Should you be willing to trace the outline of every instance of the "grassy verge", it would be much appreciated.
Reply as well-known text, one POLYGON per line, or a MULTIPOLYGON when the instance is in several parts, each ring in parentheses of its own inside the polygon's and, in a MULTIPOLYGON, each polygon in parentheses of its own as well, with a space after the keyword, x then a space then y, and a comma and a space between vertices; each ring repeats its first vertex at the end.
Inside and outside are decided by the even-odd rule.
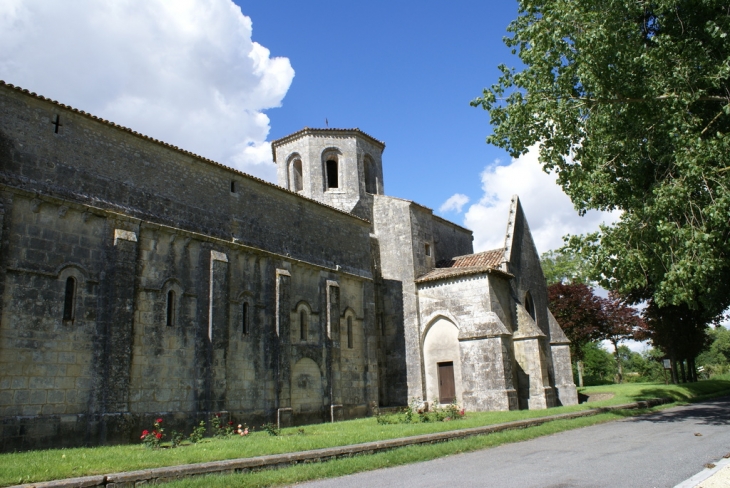
MULTIPOLYGON (((730 391, 730 376, 686 385, 640 384, 609 385, 582 389, 583 394, 614 393, 615 397, 600 402, 536 411, 486 412, 468 413, 465 419, 451 422, 379 425, 373 417, 331 424, 321 424, 283 430, 281 436, 273 437, 263 432, 256 432, 244 438, 212 439, 197 444, 175 449, 148 450, 139 444, 134 445, 36 451, 19 453, 0 454, 0 487, 23 482, 30 482, 158 467, 298 451, 360 443, 492 424, 582 410, 594 407, 625 403, 655 397, 670 397, 678 401, 685 401, 730 391)), ((489 442, 508 442, 522 440, 526 432, 535 432, 537 436, 613 419, 621 414, 603 414, 589 418, 555 422, 533 428, 450 442, 442 448, 440 444, 416 449, 434 457, 466 449, 471 450, 490 446, 489 442)), ((399 454, 394 458, 389 458, 390 452, 371 456, 352 458, 353 466, 359 463, 369 466, 379 467, 377 459, 398 464, 412 461, 396 461, 408 458, 408 454, 399 454)), ((308 470, 330 470, 330 463, 302 466, 308 470)), ((254 475, 266 478, 266 471, 254 475)), ((393 452, 411 452, 404 448, 393 452)), ((350 460, 332 461, 338 464, 350 460)), ((341 475, 350 471, 337 472, 341 475)))
POLYGON ((215 475, 186 479, 166 484, 165 488, 197 488, 260 487, 283 486, 319 479, 337 477, 360 472, 431 460, 444 456, 468 452, 497 446, 508 443, 523 441, 572 429, 594 425, 648 412, 650 410, 618 411, 570 420, 558 420, 534 427, 466 438, 435 444, 409 446, 371 455, 363 455, 320 463, 302 464, 280 469, 230 475, 215 475))

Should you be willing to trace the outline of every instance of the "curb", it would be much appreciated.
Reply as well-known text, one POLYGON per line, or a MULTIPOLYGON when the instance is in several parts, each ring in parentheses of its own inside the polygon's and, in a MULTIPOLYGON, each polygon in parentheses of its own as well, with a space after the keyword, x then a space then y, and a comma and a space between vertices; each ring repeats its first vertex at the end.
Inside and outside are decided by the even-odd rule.
POLYGON ((86 488, 95 487, 118 488, 129 488, 145 484, 168 482, 188 477, 212 474, 229 474, 276 468, 307 462, 319 462, 365 454, 372 454, 405 446, 435 443, 510 430, 537 426, 556 420, 565 420, 591 416, 616 410, 648 408, 675 401, 670 398, 657 398, 649 400, 550 416, 458 430, 399 438, 365 443, 297 452, 175 466, 117 473, 105 475, 97 475, 18 485, 8 488, 86 488))

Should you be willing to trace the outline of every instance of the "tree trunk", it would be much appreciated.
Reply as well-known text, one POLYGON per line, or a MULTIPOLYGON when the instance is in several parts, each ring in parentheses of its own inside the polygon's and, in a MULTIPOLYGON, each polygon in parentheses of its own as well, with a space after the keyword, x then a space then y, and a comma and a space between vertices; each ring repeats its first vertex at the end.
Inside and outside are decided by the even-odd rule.
POLYGON ((698 381, 695 360, 695 358, 688 358, 687 360, 687 364, 690 382, 696 382, 698 381))
POLYGON ((615 353, 614 354, 616 359, 617 365, 617 383, 621 384, 623 379, 623 369, 618 350, 618 343, 615 341, 611 341, 614 346, 615 353))
POLYGON ((685 371, 684 360, 681 360, 679 363, 681 374, 682 379, 682 383, 686 383, 687 381, 686 373, 685 371))
POLYGON ((579 387, 583 387, 583 362, 579 360, 577 362, 577 368, 579 384, 579 387))
POLYGON ((672 384, 678 384, 677 363, 676 359, 672 356, 670 359, 672 384))

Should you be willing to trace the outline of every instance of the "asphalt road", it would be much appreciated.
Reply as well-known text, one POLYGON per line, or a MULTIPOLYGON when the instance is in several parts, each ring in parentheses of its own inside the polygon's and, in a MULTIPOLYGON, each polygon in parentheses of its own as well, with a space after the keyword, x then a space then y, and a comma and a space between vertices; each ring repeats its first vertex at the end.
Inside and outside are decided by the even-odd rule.
POLYGON ((475 452, 450 456, 430 461, 298 485, 309 488, 388 487, 408 488, 445 487, 517 487, 521 488, 614 487, 672 487, 703 470, 706 463, 716 461, 730 452, 730 396, 718 400, 664 410, 659 413, 617 421, 475 452))

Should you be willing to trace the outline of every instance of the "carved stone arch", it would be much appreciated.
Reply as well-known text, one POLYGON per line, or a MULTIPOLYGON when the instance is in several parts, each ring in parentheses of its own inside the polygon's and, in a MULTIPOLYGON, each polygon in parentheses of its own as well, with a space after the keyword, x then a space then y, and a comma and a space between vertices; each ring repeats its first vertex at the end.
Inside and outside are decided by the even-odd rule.
POLYGON ((304 414, 317 414, 321 412, 325 403, 325 397, 324 393, 321 369, 314 360, 305 357, 296 362, 292 367, 291 376, 291 406, 295 415, 304 414))
POLYGON ((179 281, 175 278, 168 278, 163 284, 161 288, 161 299, 163 314, 162 324, 173 328, 179 325, 179 320, 182 302, 182 298, 184 290, 179 281))
POLYGON ((303 161, 301 155, 297 152, 293 152, 287 159, 287 188, 294 192, 299 192, 303 191, 303 178, 304 180, 303 161))
POLYGON ((90 276, 87 270, 83 267, 75 263, 64 263, 55 270, 59 280, 64 280, 68 277, 71 276, 75 277, 80 280, 86 281, 90 276))
POLYGON ((343 187, 342 175, 345 173, 342 170, 342 153, 340 149, 336 147, 328 147, 322 151, 321 155, 322 169, 323 173, 324 191, 331 190, 335 190, 343 187))
POLYGON ((429 315, 425 321, 426 324, 423 329, 421 336, 421 343, 422 347, 426 336, 429 330, 437 320, 441 318, 445 319, 453 323, 458 330, 462 329, 459 322, 448 310, 437 310, 429 315))

